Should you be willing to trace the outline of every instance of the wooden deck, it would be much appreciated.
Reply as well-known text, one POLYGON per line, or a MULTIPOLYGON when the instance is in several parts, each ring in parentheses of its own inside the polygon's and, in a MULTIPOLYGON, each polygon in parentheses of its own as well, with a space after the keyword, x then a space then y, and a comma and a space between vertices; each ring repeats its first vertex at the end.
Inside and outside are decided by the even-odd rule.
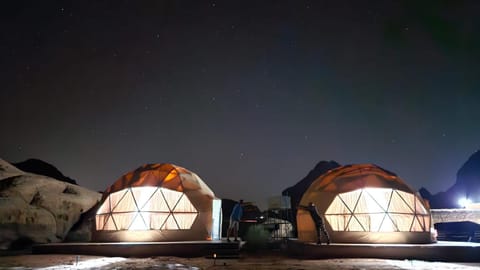
POLYGON ((431 244, 343 244, 318 245, 311 243, 305 243, 295 240, 289 240, 287 247, 290 255, 300 258, 307 259, 351 258, 371 258, 386 259, 438 261, 459 262, 480 262, 480 243, 464 242, 453 242, 441 241, 431 244))
POLYGON ((166 256, 191 257, 208 256, 215 254, 219 257, 233 257, 238 256, 240 246, 240 242, 228 242, 227 241, 190 241, 168 242, 100 242, 78 243, 55 243, 34 245, 32 248, 32 254, 78 254, 104 256, 135 257, 166 256))
MULTIPOLYGON (((480 262, 480 243, 439 241, 433 244, 343 244, 337 243, 317 245, 313 243, 304 243, 291 238, 284 244, 283 254, 292 257, 303 259, 361 258, 371 258, 405 260, 414 260, 456 262, 480 262)), ((242 243, 221 241, 182 241, 180 242, 154 242, 82 243, 58 243, 35 245, 32 249, 32 254, 70 254, 125 257, 177 256, 182 257, 202 257, 213 258, 215 253, 217 259, 227 259, 238 258, 242 243)), ((263 252, 259 249, 258 253, 263 252)))

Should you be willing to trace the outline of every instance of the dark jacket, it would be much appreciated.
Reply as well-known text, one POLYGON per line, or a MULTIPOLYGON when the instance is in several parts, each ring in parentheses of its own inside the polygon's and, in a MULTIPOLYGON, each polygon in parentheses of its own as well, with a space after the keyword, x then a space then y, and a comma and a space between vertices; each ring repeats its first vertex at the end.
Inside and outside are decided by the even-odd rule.
POLYGON ((323 224, 323 220, 318 212, 317 208, 313 205, 304 206, 300 205, 299 208, 301 208, 309 212, 314 222, 317 226, 319 226, 323 224))

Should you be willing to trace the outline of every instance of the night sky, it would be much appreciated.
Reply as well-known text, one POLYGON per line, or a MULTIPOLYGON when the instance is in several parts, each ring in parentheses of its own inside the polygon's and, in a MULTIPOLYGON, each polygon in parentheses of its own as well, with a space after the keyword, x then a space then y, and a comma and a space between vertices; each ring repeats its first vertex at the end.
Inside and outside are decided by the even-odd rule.
POLYGON ((125 173, 147 163, 170 162, 194 171, 211 187, 218 197, 252 201, 265 208, 267 198, 298 182, 319 160, 334 160, 342 164, 357 163, 374 163, 396 173, 416 189, 423 186, 435 193, 453 186, 456 172, 472 153, 480 148, 480 7, 480 1, 231 1, 7 1, 0 6, 1 21, 0 66, 0 157, 13 163, 36 157, 52 164, 87 188, 101 191, 125 173))

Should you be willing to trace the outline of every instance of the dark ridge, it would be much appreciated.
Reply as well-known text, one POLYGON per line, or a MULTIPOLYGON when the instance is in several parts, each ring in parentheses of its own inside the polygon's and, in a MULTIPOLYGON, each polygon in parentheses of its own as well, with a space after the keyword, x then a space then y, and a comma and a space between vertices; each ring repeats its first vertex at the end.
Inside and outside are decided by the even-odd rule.
POLYGON ((462 207, 458 204, 458 200, 462 198, 468 198, 476 201, 480 196, 480 151, 475 151, 457 172, 456 181, 447 191, 443 191, 432 195, 426 188, 422 187, 419 191, 423 198, 427 199, 432 209, 454 208, 458 208, 462 207))
POLYGON ((10 163, 14 166, 23 171, 36 174, 50 177, 68 183, 77 185, 76 181, 62 174, 57 168, 50 164, 41 160, 37 159, 29 159, 22 162, 14 163, 10 163))
POLYGON ((292 220, 288 220, 293 223, 296 215, 296 209, 303 195, 308 188, 312 183, 316 179, 323 174, 327 172, 336 168, 340 167, 341 165, 335 161, 320 161, 307 175, 296 184, 286 189, 281 194, 285 196, 290 196, 291 200, 292 214, 292 220))

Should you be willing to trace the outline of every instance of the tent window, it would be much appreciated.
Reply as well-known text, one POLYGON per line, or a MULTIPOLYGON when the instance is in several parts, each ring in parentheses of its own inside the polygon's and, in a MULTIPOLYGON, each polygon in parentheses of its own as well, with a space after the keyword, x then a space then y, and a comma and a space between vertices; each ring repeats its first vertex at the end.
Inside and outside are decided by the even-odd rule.
POLYGON ((389 232, 428 231, 430 224, 430 218, 425 208, 419 199, 413 194, 402 191, 385 188, 365 188, 337 195, 327 209, 325 213, 325 217, 334 231, 357 231, 380 232, 389 232))
POLYGON ((180 230, 190 229, 199 213, 184 193, 159 187, 134 187, 110 194, 98 211, 96 217, 96 226, 97 230, 180 230))

